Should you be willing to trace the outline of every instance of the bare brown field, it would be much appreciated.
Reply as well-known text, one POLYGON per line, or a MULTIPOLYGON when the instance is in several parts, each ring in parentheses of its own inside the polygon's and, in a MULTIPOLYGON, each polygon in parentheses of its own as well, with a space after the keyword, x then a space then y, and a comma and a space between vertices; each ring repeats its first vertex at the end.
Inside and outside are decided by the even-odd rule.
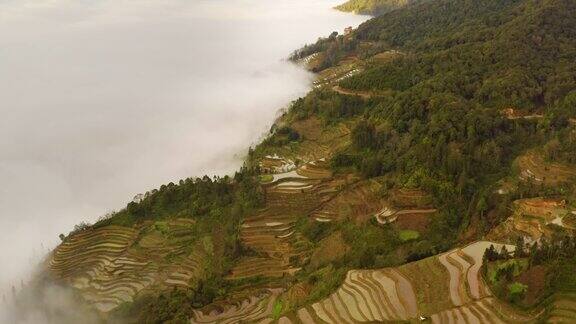
POLYGON ((395 214, 396 219, 394 223, 395 228, 402 230, 414 230, 423 233, 429 229, 429 225, 432 219, 430 218, 438 211, 435 209, 423 209, 419 210, 404 210, 400 211, 395 214))
POLYGON ((331 200, 312 213, 311 217, 319 221, 337 221, 349 218, 356 222, 361 223, 365 222, 371 218, 374 214, 382 208, 383 204, 383 200, 379 195, 381 186, 377 181, 364 181, 347 186, 347 188, 340 192, 331 200))
POLYGON ((528 287, 524 301, 526 304, 530 305, 534 304, 541 295, 545 287, 547 271, 546 267, 541 265, 537 265, 530 268, 525 272, 520 275, 517 281, 528 286, 528 287))
POLYGON ((522 236, 526 241, 531 242, 544 238, 551 238, 557 229, 551 225, 563 227, 568 229, 572 229, 569 223, 570 215, 572 215, 571 210, 566 206, 566 202, 560 198, 532 198, 516 200, 512 204, 513 214, 507 219, 496 227, 488 234, 488 238, 508 242, 512 242, 522 236), (563 220, 568 220, 568 224, 563 220))
POLYGON ((320 242, 318 247, 311 256, 310 261, 310 266, 316 268, 322 265, 326 264, 344 256, 350 249, 345 242, 340 232, 336 232, 331 235, 325 238, 320 242))
POLYGON ((533 181, 538 183, 542 183, 546 185, 555 185, 569 181, 576 176, 576 168, 564 164, 545 161, 541 155, 535 151, 531 151, 521 156, 516 160, 516 164, 520 170, 520 179, 528 181, 533 181))
POLYGON ((402 188, 400 189, 396 189, 392 191, 390 197, 390 201, 395 207, 400 208, 415 207, 422 208, 427 207, 431 207, 432 203, 431 196, 422 190, 417 188, 413 189, 402 188))
POLYGON ((332 177, 332 171, 330 170, 330 166, 328 162, 323 158, 318 160, 309 162, 305 164, 298 168, 297 173, 302 176, 312 179, 328 179, 332 177))
POLYGON ((383 204, 383 208, 374 216, 380 224, 393 223, 395 227, 400 230, 414 230, 420 232, 425 232, 433 216, 438 211, 432 205, 432 200, 430 195, 419 189, 393 189, 390 194, 387 202, 383 204))

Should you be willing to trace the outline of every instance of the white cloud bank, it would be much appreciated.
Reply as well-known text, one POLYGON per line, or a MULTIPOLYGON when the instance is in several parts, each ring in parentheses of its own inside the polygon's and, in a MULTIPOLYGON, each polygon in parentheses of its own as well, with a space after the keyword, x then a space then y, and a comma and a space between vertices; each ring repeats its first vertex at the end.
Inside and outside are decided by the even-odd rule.
POLYGON ((0 261, 0 292, 5 293, 10 286, 28 273, 35 262, 58 242, 57 233, 67 232, 79 221, 91 221, 110 210, 120 208, 136 194, 188 176, 231 172, 240 166, 240 154, 269 127, 277 111, 309 89, 310 75, 281 60, 294 49, 332 31, 359 23, 366 18, 339 13, 329 9, 339 1, 330 0, 0 0, 0 261))

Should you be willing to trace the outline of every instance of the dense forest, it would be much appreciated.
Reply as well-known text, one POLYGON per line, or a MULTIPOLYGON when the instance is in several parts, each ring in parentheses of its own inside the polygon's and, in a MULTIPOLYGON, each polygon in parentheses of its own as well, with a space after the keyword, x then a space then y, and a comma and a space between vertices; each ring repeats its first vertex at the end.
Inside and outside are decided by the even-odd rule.
MULTIPOLYGON (((365 177, 375 177, 391 172, 401 172, 404 181, 427 187, 442 202, 453 206, 451 215, 466 215, 452 219, 451 226, 465 223, 471 212, 479 212, 494 180, 509 172, 512 160, 523 149, 559 136, 565 132, 569 118, 574 116, 573 97, 575 93, 576 25, 574 21, 576 3, 569 1, 507 1, 497 0, 475 1, 457 1, 441 0, 415 6, 409 10, 398 10, 366 22, 350 37, 334 37, 329 46, 326 39, 320 41, 323 47, 336 52, 335 57, 363 54, 360 44, 370 42, 374 47, 396 49, 409 53, 388 64, 369 63, 365 71, 339 82, 343 88, 359 90, 387 90, 390 95, 369 100, 361 107, 342 100, 339 95, 316 91, 303 101, 297 101, 292 109, 298 114, 332 115, 338 110, 340 119, 359 114, 363 121, 352 131, 353 145, 333 158, 335 167, 355 166, 365 177), (500 112, 507 107, 528 111, 544 111, 545 118, 538 120, 507 120, 500 112), (471 210, 469 204, 477 206, 471 210)), ((572 152, 574 146, 571 140, 558 145, 558 151, 572 152)))

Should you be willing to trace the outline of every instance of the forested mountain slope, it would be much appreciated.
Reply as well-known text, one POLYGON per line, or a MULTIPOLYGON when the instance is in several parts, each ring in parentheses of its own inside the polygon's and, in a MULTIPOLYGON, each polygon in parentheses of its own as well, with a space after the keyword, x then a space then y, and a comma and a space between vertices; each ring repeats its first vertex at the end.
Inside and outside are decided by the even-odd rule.
POLYGON ((47 272, 52 279, 72 287, 107 320, 132 323, 181 322, 283 322, 325 323, 388 321, 425 319, 437 323, 576 321, 576 186, 576 3, 571 0, 432 0, 391 11, 368 21, 348 35, 333 34, 295 52, 291 57, 319 75, 312 92, 297 100, 279 118, 265 140, 249 152, 244 168, 233 177, 190 179, 156 189, 118 213, 69 235, 52 255, 47 272))
POLYGON ((348 12, 353 12, 361 14, 380 15, 403 7, 410 4, 422 2, 427 0, 350 0, 336 7, 336 9, 348 12))

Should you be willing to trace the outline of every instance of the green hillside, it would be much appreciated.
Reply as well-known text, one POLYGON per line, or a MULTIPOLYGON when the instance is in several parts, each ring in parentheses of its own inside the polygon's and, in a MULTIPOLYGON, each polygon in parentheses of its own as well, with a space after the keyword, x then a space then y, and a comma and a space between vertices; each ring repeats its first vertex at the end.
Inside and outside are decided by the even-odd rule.
POLYGON ((336 7, 336 9, 347 12, 352 12, 360 14, 376 15, 380 15, 403 7, 410 4, 426 1, 427 0, 350 0, 336 7))
POLYGON ((72 285, 87 302, 109 318, 128 323, 177 323, 250 322, 313 323, 417 320, 422 315, 438 322, 543 321, 549 319, 569 322, 576 317, 575 262, 576 164, 576 3, 572 0, 433 0, 400 8, 371 19, 346 36, 334 33, 294 52, 291 57, 318 74, 312 91, 292 104, 272 128, 267 138, 249 152, 244 166, 234 177, 189 179, 148 192, 142 201, 129 203, 126 208, 99 222, 70 234, 52 255, 47 271, 60 282, 72 285))

